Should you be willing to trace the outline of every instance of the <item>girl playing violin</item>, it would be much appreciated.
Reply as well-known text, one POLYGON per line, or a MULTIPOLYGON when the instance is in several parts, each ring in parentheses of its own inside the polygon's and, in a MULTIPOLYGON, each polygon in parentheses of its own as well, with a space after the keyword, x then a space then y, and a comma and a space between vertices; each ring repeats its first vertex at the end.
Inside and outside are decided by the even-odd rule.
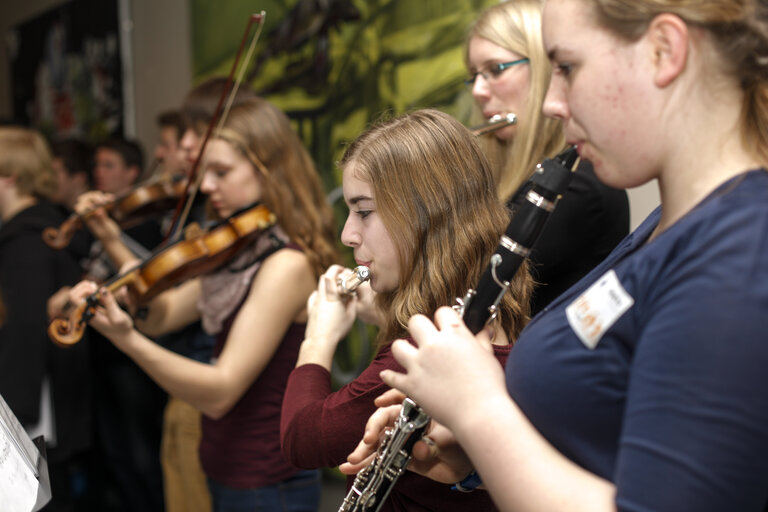
MULTIPOLYGON (((278 223, 215 270, 165 292, 151 302, 145 320, 133 320, 118 305, 113 295, 105 291, 91 324, 140 365, 163 389, 193 405, 203 413, 203 433, 200 448, 201 460, 208 479, 215 511, 234 510, 238 503, 246 503, 253 510, 316 510, 319 498, 319 473, 298 470, 283 459, 279 450, 279 424, 280 406, 287 377, 295 362, 307 319, 305 305, 319 275, 336 259, 333 220, 312 161, 283 113, 263 99, 255 98, 233 107, 222 129, 209 142, 205 157, 205 173, 201 186, 218 218, 226 219, 259 201, 275 214, 278 223), (164 349, 141 333, 155 336, 178 329, 200 318, 206 331, 217 336, 212 364, 203 364, 164 349)), ((81 282, 72 290, 73 301, 80 301, 98 289, 93 282, 81 282)))
MULTIPOLYGON (((366 419, 375 410, 374 399, 388 388, 378 377, 380 370, 399 368, 392 358, 390 342, 406 333, 406 320, 416 312, 433 312, 440 306, 455 303, 479 278, 509 220, 505 209, 497 199, 491 171, 473 136, 452 117, 434 110, 424 110, 375 126, 350 145, 342 161, 344 197, 350 211, 341 236, 342 242, 353 249, 356 263, 370 267, 372 276, 369 287, 376 293, 375 304, 379 312, 379 351, 370 365, 357 379, 335 392, 331 392, 330 370, 335 347, 353 323, 361 299, 342 300, 336 290, 336 279, 344 269, 334 265, 322 277, 310 301, 310 316, 296 369, 291 375, 284 400, 281 430, 283 452, 295 465, 308 468, 341 464, 363 431, 366 419)), ((487 494, 463 495, 411 472, 397 482, 383 510, 489 510, 493 506, 487 494)), ((510 350, 509 338, 514 339, 526 320, 531 283, 524 271, 512 283, 513 291, 500 306, 492 353, 502 364, 510 350)))

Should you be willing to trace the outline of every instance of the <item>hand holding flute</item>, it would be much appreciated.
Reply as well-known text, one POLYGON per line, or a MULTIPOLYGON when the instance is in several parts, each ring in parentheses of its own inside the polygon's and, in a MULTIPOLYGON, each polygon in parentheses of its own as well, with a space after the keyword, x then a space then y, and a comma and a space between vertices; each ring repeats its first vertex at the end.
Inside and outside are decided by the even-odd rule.
MULTIPOLYGON (((307 302, 308 318, 304 341, 301 347, 297 365, 310 362, 321 365, 330 371, 334 354, 339 343, 349 331, 358 315, 358 310, 361 299, 359 294, 363 289, 359 287, 370 278, 370 272, 365 266, 352 271, 337 265, 331 265, 319 279, 316 291, 312 293, 307 302)), ((372 294, 370 288, 366 286, 368 294, 372 294)))

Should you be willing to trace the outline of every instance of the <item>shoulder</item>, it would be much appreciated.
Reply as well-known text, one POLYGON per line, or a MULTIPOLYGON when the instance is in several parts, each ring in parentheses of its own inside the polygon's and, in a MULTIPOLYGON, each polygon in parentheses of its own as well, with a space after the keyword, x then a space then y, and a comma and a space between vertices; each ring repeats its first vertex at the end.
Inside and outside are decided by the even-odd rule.
POLYGON ((261 294, 275 294, 275 299, 289 295, 306 298, 316 286, 316 280, 308 257, 302 252, 287 247, 276 251, 264 260, 261 267, 254 278, 251 292, 261 294))
POLYGON ((264 260, 261 271, 269 273, 275 272, 282 274, 289 274, 294 272, 298 273, 307 272, 312 273, 310 261, 306 254, 300 250, 297 250, 291 247, 286 247, 276 251, 264 260))

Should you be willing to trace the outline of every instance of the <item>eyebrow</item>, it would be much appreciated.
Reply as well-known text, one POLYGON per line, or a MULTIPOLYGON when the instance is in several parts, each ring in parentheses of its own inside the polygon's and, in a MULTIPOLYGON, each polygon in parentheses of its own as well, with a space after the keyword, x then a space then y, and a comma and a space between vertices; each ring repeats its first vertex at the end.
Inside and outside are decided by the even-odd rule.
POLYGON ((557 45, 550 50, 547 54, 549 60, 552 61, 556 60, 557 56, 559 49, 558 51, 557 45))
POLYGON ((348 200, 347 199, 348 204, 353 205, 355 205, 360 202, 366 200, 372 200, 372 198, 368 196, 363 195, 359 195, 353 197, 348 200))

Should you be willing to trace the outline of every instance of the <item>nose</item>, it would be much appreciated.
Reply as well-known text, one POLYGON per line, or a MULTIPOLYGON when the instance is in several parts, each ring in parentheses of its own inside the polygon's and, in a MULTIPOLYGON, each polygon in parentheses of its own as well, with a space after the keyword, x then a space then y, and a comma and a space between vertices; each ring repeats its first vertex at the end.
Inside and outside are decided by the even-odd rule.
POLYGON ((211 172, 204 172, 202 180, 200 184, 200 191, 206 194, 209 194, 215 190, 216 184, 211 172))
POLYGON ((341 235, 341 241, 345 246, 352 247, 356 247, 360 245, 361 239, 359 232, 355 227, 355 223, 351 213, 348 216, 343 228, 341 235))
POLYGON ((568 105, 565 95, 565 87, 563 83, 563 79, 557 75, 553 75, 551 80, 543 103, 542 110, 545 116, 559 120, 563 120, 570 116, 569 112, 568 105))
POLYGON ((481 105, 486 102, 490 99, 490 85, 483 75, 478 73, 475 77, 475 79, 472 85, 472 94, 476 102, 481 105))
POLYGON ((186 160, 192 162, 197 158, 196 150, 198 145, 198 140, 199 138, 197 134, 192 128, 187 128, 179 142, 179 146, 186 160))

